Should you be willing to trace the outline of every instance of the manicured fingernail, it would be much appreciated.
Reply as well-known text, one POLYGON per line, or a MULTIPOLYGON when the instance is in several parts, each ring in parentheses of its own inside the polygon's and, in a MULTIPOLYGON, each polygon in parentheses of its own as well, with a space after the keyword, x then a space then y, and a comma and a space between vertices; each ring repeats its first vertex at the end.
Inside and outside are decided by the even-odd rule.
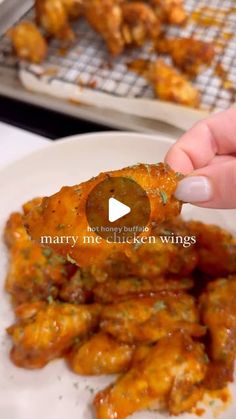
POLYGON ((184 202, 194 203, 199 202, 204 202, 209 201, 212 197, 213 193, 212 186, 208 178, 203 176, 189 176, 180 181, 177 188, 175 192, 175 197, 180 200, 184 202))

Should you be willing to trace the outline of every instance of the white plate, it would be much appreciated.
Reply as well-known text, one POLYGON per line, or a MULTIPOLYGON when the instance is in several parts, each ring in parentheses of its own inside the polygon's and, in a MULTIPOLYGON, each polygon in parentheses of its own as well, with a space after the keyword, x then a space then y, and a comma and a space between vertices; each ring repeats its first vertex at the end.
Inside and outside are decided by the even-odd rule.
MULTIPOLYGON (((36 196, 54 193, 63 185, 73 185, 89 178, 105 170, 116 169, 139 162, 153 163, 162 161, 168 148, 172 142, 164 138, 139 134, 121 133, 100 133, 92 135, 84 135, 60 141, 34 153, 11 165, 0 172, 1 181, 0 188, 1 204, 0 225, 1 231, 10 213, 19 209, 22 203, 36 196)), ((17 368, 9 362, 8 355, 10 344, 4 329, 11 324, 13 317, 7 296, 2 289, 6 272, 7 258, 5 246, 1 242, 0 253, 1 257, 0 264, 1 285, 0 300, 0 419, 89 419, 93 418, 91 403, 93 396, 91 388, 98 390, 110 382, 110 378, 106 377, 89 378, 77 376, 70 371, 62 360, 54 361, 41 370, 29 371, 17 368)), ((236 215, 236 210, 226 211, 218 211, 193 208, 189 204, 184 211, 186 217, 204 220, 208 222, 216 223, 233 230, 235 225, 236 215)), ((231 390, 234 395, 234 401, 225 412, 220 415, 220 419, 234 419, 236 414, 236 386, 231 384, 231 390)), ((145 412, 141 412, 133 416, 140 419, 163 419, 163 414, 145 412)), ((212 418, 212 411, 208 411, 202 418, 212 418)), ((185 414, 181 418, 191 418, 195 415, 185 414)))

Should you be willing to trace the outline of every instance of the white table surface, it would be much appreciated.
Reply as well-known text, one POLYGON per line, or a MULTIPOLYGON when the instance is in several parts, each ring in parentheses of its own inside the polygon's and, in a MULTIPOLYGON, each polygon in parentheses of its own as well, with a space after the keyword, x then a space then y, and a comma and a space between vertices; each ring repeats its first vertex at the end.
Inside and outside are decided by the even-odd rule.
POLYGON ((45 138, 40 136, 6 124, 0 122, 0 169, 17 160, 35 150, 42 148, 51 144, 51 141, 45 138))

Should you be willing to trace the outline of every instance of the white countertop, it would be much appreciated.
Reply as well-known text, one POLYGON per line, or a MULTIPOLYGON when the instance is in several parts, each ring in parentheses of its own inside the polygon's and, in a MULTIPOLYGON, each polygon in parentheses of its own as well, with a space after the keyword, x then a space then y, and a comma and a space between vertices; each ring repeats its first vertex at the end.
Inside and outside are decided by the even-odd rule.
POLYGON ((0 168, 2 168, 14 161, 22 157, 35 150, 42 148, 51 144, 50 140, 40 136, 23 130, 9 125, 4 123, 0 122, 0 168))

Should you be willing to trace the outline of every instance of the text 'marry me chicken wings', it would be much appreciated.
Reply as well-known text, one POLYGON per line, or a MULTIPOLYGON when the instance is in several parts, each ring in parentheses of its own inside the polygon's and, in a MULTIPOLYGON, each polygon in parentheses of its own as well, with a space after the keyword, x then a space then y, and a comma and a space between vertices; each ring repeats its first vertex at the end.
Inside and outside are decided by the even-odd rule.
MULTIPOLYGON (((81 238, 73 247, 67 243, 51 243, 50 246, 70 260, 73 259, 78 266, 88 266, 93 264, 96 259, 96 265, 102 264, 112 253, 121 252, 131 259, 135 252, 134 244, 122 243, 110 243, 102 239, 100 243, 93 242, 87 243, 83 241, 83 237, 88 235, 88 223, 86 215, 86 204, 89 194, 95 186, 107 179, 114 177, 119 177, 131 179, 139 184, 144 190, 149 198, 150 206, 150 216, 148 225, 149 231, 146 235, 149 235, 153 224, 159 223, 172 218, 178 215, 181 209, 181 202, 174 197, 174 193, 180 176, 163 163, 157 164, 141 164, 110 172, 102 173, 98 176, 86 182, 70 187, 64 187, 57 193, 49 197, 45 197, 42 201, 41 205, 35 207, 25 216, 25 224, 32 239, 40 241, 42 236, 77 236, 81 238)), ((98 215, 100 210, 99 205, 94 210, 98 215)), ((96 232, 89 232, 91 236, 96 237, 96 232)), ((107 198, 101 196, 100 202, 107 198)))

